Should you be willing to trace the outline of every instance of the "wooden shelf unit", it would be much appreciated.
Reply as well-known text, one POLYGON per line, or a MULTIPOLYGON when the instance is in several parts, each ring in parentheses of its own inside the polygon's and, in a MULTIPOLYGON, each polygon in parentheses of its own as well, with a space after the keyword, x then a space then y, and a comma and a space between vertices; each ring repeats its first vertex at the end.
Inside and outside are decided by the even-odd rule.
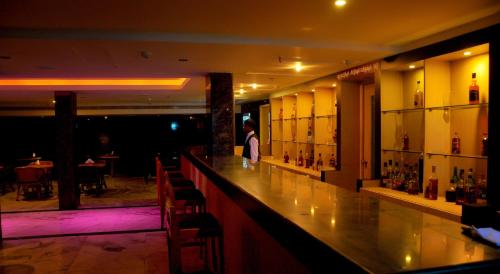
MULTIPOLYGON (((272 156, 271 161, 275 164, 279 162, 284 162, 284 155, 286 151, 290 158, 290 165, 294 164, 301 151, 304 158, 314 151, 314 160, 317 161, 320 153, 324 164, 325 169, 332 169, 327 166, 332 154, 337 156, 337 149, 333 136, 337 127, 337 118, 336 95, 335 88, 318 87, 311 91, 299 92, 295 94, 276 97, 270 99, 271 109, 272 147, 271 145, 272 156)), ((303 169, 299 167, 294 171, 299 171, 303 169)), ((303 172, 305 175, 309 172, 303 172)))
POLYGON ((485 44, 412 63, 418 65, 413 69, 409 69, 407 63, 399 69, 392 67, 381 71, 381 148, 391 148, 381 150, 382 165, 390 159, 394 161, 413 163, 419 158, 422 151, 425 156, 423 162, 424 166, 423 179, 424 190, 431 172, 432 166, 436 166, 439 181, 438 190, 438 195, 441 199, 448 188, 454 167, 467 170, 472 167, 476 178, 482 174, 487 175, 487 156, 481 156, 481 142, 482 134, 488 132, 489 54, 488 44, 485 44), (471 82, 471 76, 475 71, 479 87, 480 104, 469 104, 469 86, 471 82), (421 82, 420 86, 424 91, 424 107, 416 108, 412 105, 417 80, 421 82), (451 138, 456 131, 461 139, 461 154, 451 154, 451 138), (402 141, 405 131, 408 135, 410 140, 409 151, 402 151, 402 141), (470 51, 473 55, 467 56, 463 55, 463 51, 470 51))

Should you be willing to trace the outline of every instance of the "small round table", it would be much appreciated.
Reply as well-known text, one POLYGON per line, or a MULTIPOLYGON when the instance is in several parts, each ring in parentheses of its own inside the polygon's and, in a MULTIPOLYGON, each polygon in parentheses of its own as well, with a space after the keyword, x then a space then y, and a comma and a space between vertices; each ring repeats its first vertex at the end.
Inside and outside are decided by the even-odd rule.
POLYGON ((98 159, 100 159, 104 160, 110 164, 110 176, 113 177, 114 175, 114 165, 115 161, 119 159, 119 156, 115 155, 114 155, 106 154, 108 155, 104 155, 98 156, 98 159))

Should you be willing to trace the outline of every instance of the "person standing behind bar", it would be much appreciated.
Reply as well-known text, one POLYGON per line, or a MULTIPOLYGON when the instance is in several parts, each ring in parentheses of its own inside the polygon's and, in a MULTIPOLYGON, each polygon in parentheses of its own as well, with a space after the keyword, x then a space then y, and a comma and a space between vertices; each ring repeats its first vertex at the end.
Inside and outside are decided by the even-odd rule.
POLYGON ((254 121, 251 119, 249 119, 244 122, 244 125, 243 130, 246 135, 242 156, 251 160, 251 162, 255 162, 259 161, 260 157, 259 141, 257 135, 256 135, 254 130, 256 125, 254 121))

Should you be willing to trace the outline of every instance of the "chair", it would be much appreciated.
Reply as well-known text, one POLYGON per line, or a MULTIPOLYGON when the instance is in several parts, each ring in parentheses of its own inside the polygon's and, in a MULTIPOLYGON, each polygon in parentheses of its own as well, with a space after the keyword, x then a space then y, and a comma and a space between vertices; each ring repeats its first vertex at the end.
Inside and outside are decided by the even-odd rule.
POLYGON ((166 198, 167 226, 167 238, 169 249, 169 253, 170 273, 182 273, 182 260, 181 251, 183 247, 188 247, 199 246, 201 255, 204 260, 205 269, 210 270, 208 248, 209 244, 211 248, 210 256, 212 260, 211 268, 218 273, 223 273, 223 238, 222 229, 217 220, 213 215, 209 213, 196 211, 186 212, 177 206, 181 201, 176 199, 175 191, 172 185, 166 185, 167 193, 166 198))
POLYGON ((40 198, 42 189, 44 186, 47 187, 45 184, 44 171, 43 169, 27 166, 23 167, 19 167, 15 168, 17 188, 17 192, 16 201, 20 201, 19 200, 20 193, 22 189, 25 196, 31 188, 31 192, 36 192, 38 198, 40 198))
POLYGON ((94 189, 97 197, 102 193, 104 182, 103 184, 102 172, 100 169, 94 166, 80 166, 78 170, 78 180, 80 187, 81 192, 85 192, 88 194, 94 189))

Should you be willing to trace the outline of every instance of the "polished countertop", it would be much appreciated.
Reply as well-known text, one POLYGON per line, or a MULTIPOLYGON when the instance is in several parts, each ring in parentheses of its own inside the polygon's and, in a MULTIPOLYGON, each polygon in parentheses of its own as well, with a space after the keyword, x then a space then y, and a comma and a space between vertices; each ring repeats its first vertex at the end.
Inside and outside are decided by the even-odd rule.
POLYGON ((240 156, 198 157, 189 156, 244 193, 249 195, 262 204, 326 245, 339 256, 348 260, 358 266, 360 271, 376 273, 387 273, 411 271, 429 271, 445 268, 457 269, 467 264, 474 266, 485 264, 498 267, 500 263, 500 250, 475 241, 462 234, 462 225, 445 219, 374 197, 365 196, 298 174, 284 170, 263 162, 253 164, 240 156))

